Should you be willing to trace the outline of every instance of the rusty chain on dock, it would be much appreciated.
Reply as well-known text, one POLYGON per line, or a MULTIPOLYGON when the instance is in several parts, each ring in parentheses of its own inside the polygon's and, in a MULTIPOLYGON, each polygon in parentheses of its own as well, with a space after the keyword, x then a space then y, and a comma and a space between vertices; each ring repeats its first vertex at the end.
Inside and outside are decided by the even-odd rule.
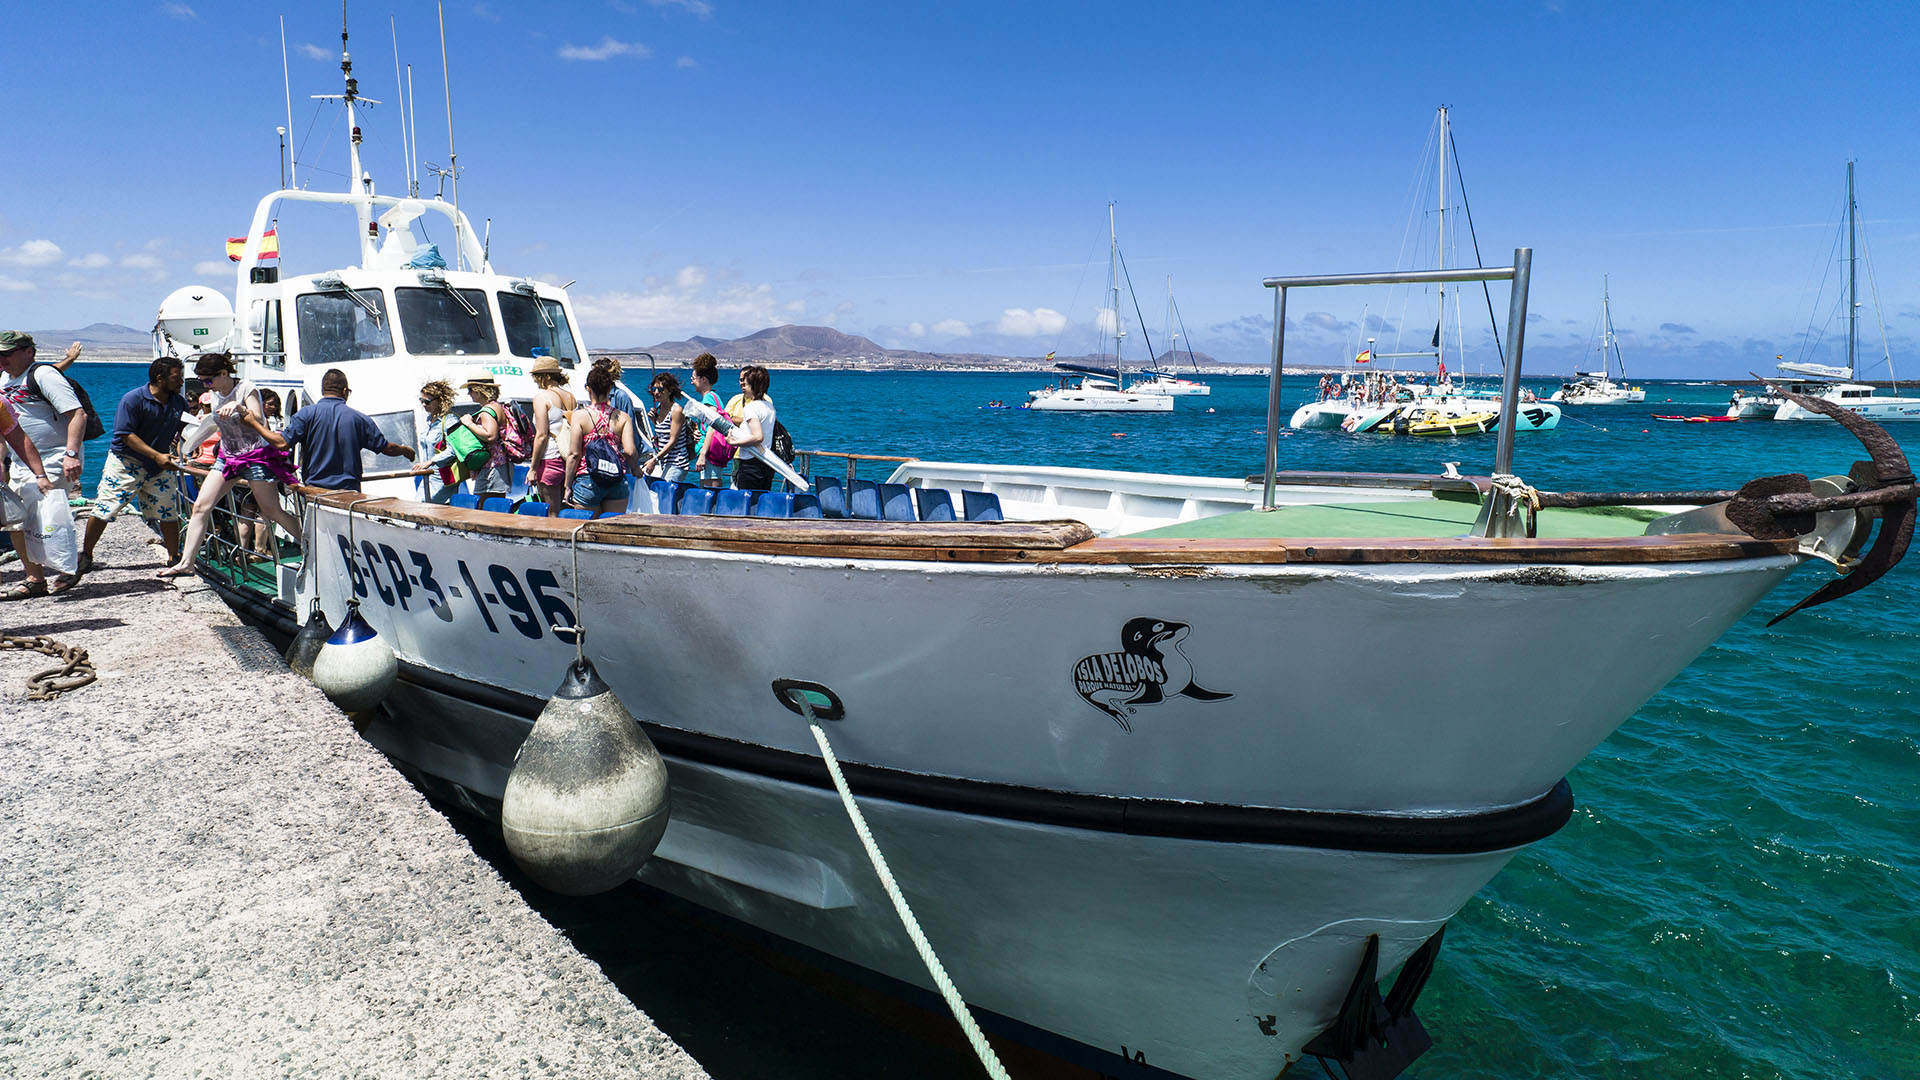
POLYGON ((39 652, 62 661, 61 666, 47 669, 30 676, 27 681, 29 700, 42 701, 52 700, 62 694, 96 682, 97 675, 86 650, 68 646, 46 636, 30 637, 0 635, 0 651, 13 650, 39 652))

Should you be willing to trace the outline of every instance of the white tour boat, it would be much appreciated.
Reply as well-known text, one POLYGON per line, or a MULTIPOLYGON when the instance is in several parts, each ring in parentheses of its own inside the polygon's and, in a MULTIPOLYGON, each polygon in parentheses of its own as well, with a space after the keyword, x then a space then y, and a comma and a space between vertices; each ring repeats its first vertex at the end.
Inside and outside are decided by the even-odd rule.
MULTIPOLYGON (((1567 771, 1811 554, 1861 565, 1810 600, 1862 586, 1898 559, 1914 497, 1896 448, 1824 503, 1788 476, 1739 493, 1603 497, 1533 492, 1512 475, 1512 433, 1499 433, 1497 478, 1285 473, 1278 468, 1278 394, 1287 289, 1350 282, 1512 281, 1506 404, 1516 403, 1530 252, 1506 268, 1278 279, 1265 468, 1249 478, 903 460, 876 493, 887 517, 805 494, 751 496, 748 516, 661 512, 686 503, 646 494, 623 516, 579 521, 423 503, 408 491, 296 492, 303 554, 261 568, 209 543, 200 568, 238 612, 284 643, 316 612, 390 646, 398 678, 364 719, 366 737, 409 772, 471 810, 502 813, 530 730, 581 651, 666 758, 670 820, 637 880, 833 960, 924 990, 933 984, 868 861, 794 693, 824 718, 850 788, 953 982, 989 1026, 1121 1075, 1266 1080, 1309 1055, 1373 1077, 1395 1074, 1427 1044, 1413 1007, 1449 919, 1521 849, 1554 833, 1572 813, 1567 771), (1477 648, 1507 671, 1561 671, 1552 719, 1502 704, 1484 666, 1457 664, 1433 643, 1458 637, 1462 610, 1472 610, 1477 648), (1871 551, 1859 558, 1875 510, 1885 518, 1871 551)), ((238 269, 245 377, 311 394, 318 371, 348 369, 355 401, 401 439, 426 379, 488 370, 521 398, 529 338, 586 357, 565 290, 493 272, 460 214, 437 201, 376 195, 370 182, 326 199, 282 190, 258 209, 238 269), (258 272, 269 202, 299 197, 349 208, 365 241, 359 266, 286 278, 258 272), (451 220, 465 268, 435 275, 395 265, 423 212, 451 220)), ((204 338, 173 322, 159 336, 170 350, 204 338)), ((813 474, 823 482, 841 459, 815 452, 813 474)))
MULTIPOLYGON (((1854 164, 1847 162, 1847 216, 1848 262, 1846 366, 1842 367, 1806 362, 1785 362, 1775 365, 1788 378, 1768 381, 1764 393, 1753 394, 1736 391, 1725 415, 1740 419, 1767 419, 1785 421, 1828 421, 1832 417, 1806 407, 1779 392, 1783 388, 1793 394, 1827 401, 1878 423, 1920 421, 1920 397, 1878 394, 1874 386, 1855 381, 1858 349, 1857 248, 1857 206, 1854 195, 1854 164)), ((1885 343, 1883 331, 1883 356, 1891 373, 1890 347, 1885 343)))
POLYGON ((1575 378, 1565 383, 1547 399, 1552 402, 1587 405, 1610 405, 1645 402, 1645 389, 1624 384, 1624 364, 1610 317, 1610 290, 1603 275, 1603 299, 1601 357, 1600 370, 1592 372, 1575 371, 1575 378), (1617 367, 1623 382, 1617 383, 1610 378, 1610 367, 1617 367))

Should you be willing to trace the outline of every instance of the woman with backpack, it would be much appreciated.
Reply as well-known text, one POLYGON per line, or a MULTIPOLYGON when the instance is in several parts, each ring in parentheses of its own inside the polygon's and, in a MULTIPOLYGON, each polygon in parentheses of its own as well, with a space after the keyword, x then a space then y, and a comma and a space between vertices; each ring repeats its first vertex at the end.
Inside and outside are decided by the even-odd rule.
POLYGON ((568 419, 569 441, 565 462, 565 475, 572 477, 568 503, 572 506, 611 515, 626 512, 629 496, 628 474, 636 456, 633 421, 629 414, 613 407, 609 399, 616 380, 610 369, 597 365, 586 375, 586 386, 592 403, 574 411, 568 419))
POLYGON ((491 376, 483 376, 467 380, 464 386, 469 398, 479 406, 477 410, 459 417, 457 422, 472 432, 488 452, 485 463, 471 474, 471 491, 481 501, 490 496, 506 496, 512 487, 512 461, 506 445, 506 436, 513 423, 505 407, 499 400, 500 386, 491 376))
POLYGON ((685 480, 693 459, 693 430, 696 425, 686 417, 678 400, 682 391, 677 378, 666 371, 655 375, 649 388, 655 404, 646 416, 652 430, 652 445, 656 451, 641 465, 640 474, 655 476, 668 481, 681 482, 685 480))

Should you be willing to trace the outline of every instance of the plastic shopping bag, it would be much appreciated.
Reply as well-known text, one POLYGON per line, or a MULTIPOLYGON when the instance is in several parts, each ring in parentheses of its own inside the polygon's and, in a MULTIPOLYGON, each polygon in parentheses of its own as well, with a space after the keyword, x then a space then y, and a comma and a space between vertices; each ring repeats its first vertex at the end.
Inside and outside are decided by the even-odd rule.
POLYGON ((26 507, 25 535, 28 558, 54 573, 73 574, 78 571, 78 545, 74 521, 67 493, 63 488, 57 488, 43 496, 35 484, 25 485, 23 497, 26 507))

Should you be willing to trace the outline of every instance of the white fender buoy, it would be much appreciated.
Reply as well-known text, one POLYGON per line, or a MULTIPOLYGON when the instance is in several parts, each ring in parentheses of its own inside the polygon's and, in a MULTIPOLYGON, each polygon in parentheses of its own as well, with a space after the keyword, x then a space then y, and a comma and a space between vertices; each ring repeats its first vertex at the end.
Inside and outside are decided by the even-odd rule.
POLYGON ((337 707, 350 714, 369 710, 384 697, 397 676, 397 661, 392 651, 374 629, 360 616, 357 601, 349 601, 344 621, 317 652, 310 678, 337 707))
POLYGON ((296 634, 288 649, 285 659, 290 669, 305 678, 312 679, 314 663, 322 647, 333 634, 333 628, 326 617, 317 596, 312 602, 308 618, 296 634))
POLYGON ((502 834, 515 861, 542 887, 566 895, 588 895, 611 890, 634 875, 654 851, 669 822, 670 792, 663 760, 644 731, 584 657, 569 665, 566 675, 518 751, 504 793, 501 812, 502 834))

